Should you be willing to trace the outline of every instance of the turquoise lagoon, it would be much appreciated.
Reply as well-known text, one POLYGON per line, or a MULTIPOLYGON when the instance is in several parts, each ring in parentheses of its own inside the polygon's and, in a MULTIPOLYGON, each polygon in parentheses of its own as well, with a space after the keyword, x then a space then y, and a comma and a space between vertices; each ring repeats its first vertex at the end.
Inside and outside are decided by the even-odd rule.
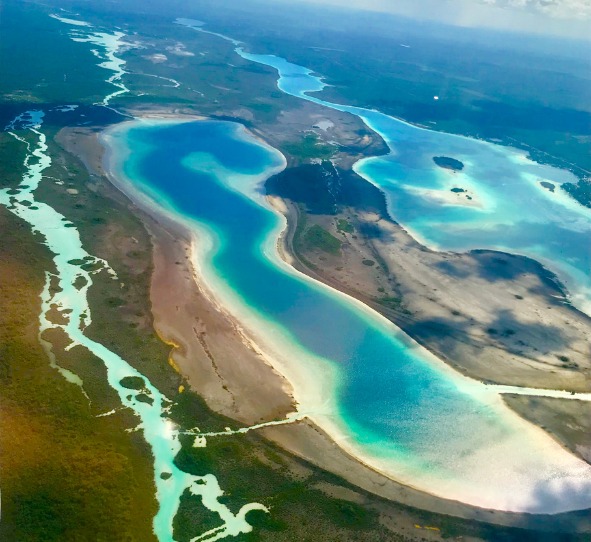
MULTIPOLYGON (((83 387, 84 383, 77 375, 58 366, 51 344, 43 340, 43 333, 50 329, 61 329, 70 340, 67 349, 77 346, 85 348, 103 362, 107 372, 108 383, 119 395, 122 405, 138 416, 138 426, 134 428, 141 431, 152 452, 154 460, 154 478, 159 509, 153 523, 155 534, 160 542, 173 542, 173 521, 178 509, 181 496, 187 491, 202 498, 203 506, 220 517, 220 526, 199 536, 200 540, 216 540, 252 531, 252 527, 245 519, 250 510, 267 510, 259 503, 247 503, 235 515, 219 499, 223 493, 214 475, 195 476, 182 471, 175 465, 175 458, 180 450, 179 429, 167 416, 171 403, 148 380, 117 354, 86 336, 85 330, 92 322, 92 315, 87 296, 96 272, 107 272, 114 281, 119 279, 107 262, 88 253, 83 246, 77 229, 62 215, 50 206, 36 199, 36 191, 40 184, 49 180, 44 173, 52 165, 52 158, 48 152, 47 137, 42 130, 45 111, 35 110, 21 113, 7 127, 8 133, 21 143, 26 150, 23 164, 25 171, 17 190, 0 189, 0 204, 28 223, 33 231, 41 234, 48 249, 53 255, 54 269, 46 274, 46 283, 41 296, 41 305, 39 338, 49 354, 50 362, 69 382, 83 387), (144 383, 143 392, 152 398, 151 404, 141 401, 137 393, 124 387, 121 382, 124 377, 140 377, 144 383), (52 310, 60 311, 62 322, 53 322, 49 315, 52 310), (90 271, 79 262, 93 263, 96 268, 90 271), (165 472, 172 474, 165 480, 159 475, 165 472)), ((76 106, 63 106, 53 110, 64 112, 76 106)), ((115 414, 114 410, 99 415, 104 416, 115 414)))
POLYGON ((361 304, 296 272, 278 257, 276 239, 285 220, 271 209, 264 196, 263 179, 284 167, 284 156, 250 136, 241 126, 226 122, 136 121, 112 130, 105 140, 112 150, 110 166, 114 174, 196 232, 196 270, 217 301, 235 316, 293 384, 300 411, 324 427, 342 447, 396 479, 433 494, 484 507, 511 511, 556 512, 591 507, 591 468, 561 448, 541 430, 530 425, 506 408, 495 390, 457 374, 399 331, 395 326, 361 304))

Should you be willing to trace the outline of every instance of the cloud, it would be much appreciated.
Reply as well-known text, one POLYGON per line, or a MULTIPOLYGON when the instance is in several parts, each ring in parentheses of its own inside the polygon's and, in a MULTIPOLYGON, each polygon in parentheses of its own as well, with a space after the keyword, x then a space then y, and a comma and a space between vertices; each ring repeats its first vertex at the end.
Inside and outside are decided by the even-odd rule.
POLYGON ((419 12, 425 10, 429 11, 476 12, 480 9, 494 9, 519 16, 528 15, 535 15, 550 18, 586 21, 591 19, 591 0, 303 0, 310 3, 339 5, 375 11, 398 13, 409 11, 419 12))
MULTIPOLYGON (((531 34, 566 37, 571 39, 591 41, 591 0, 297 0, 301 2, 328 5, 357 10, 391 13, 421 20, 434 20, 441 23, 460 27, 487 28, 531 34)), ((272 0, 292 4, 295 0, 272 0)))
POLYGON ((481 0, 482 3, 499 7, 519 9, 536 12, 553 17, 563 19, 570 19, 587 20, 591 19, 591 0, 481 0))

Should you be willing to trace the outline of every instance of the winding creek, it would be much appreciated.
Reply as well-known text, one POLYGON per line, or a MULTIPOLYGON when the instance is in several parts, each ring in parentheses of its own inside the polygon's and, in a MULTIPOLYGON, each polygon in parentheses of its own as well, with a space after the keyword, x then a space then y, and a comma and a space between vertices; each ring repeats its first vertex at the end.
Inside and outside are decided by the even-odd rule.
MULTIPOLYGON (((250 532, 252 528, 245 516, 251 510, 268 510, 261 503, 247 503, 235 515, 219 500, 223 493, 214 474, 196 476, 185 473, 176 467, 174 460, 181 448, 178 427, 166 416, 171 402, 145 377, 119 356, 102 345, 88 338, 84 332, 92 320, 87 294, 92 284, 92 275, 107 271, 115 281, 118 277, 105 261, 90 254, 83 248, 78 231, 72 223, 50 206, 35 199, 35 191, 41 182, 50 182, 43 174, 52 164, 42 127, 45 111, 32 109, 19 115, 4 129, 23 144, 25 173, 20 184, 15 189, 0 189, 0 204, 28 223, 33 231, 41 234, 47 247, 54 255, 55 270, 46 274, 46 285, 41 295, 40 338, 47 329, 60 329, 71 339, 67 349, 78 345, 87 349, 104 363, 107 370, 108 383, 118 394, 122 405, 132 410, 139 418, 139 427, 151 449, 154 460, 154 478, 159 509, 154 519, 154 532, 160 542, 173 542, 173 521, 179 506, 181 497, 186 490, 201 498, 204 507, 220 517, 220 526, 193 538, 191 542, 204 541, 210 542, 250 532), (137 377, 144 381, 142 392, 152 400, 151 405, 137 398, 139 394, 123 386, 120 381, 126 377, 137 377), (53 323, 48 314, 51 309, 57 309, 66 323, 53 323), (169 477, 162 478, 161 473, 170 473, 169 477)), ((124 63, 116 55, 122 43, 123 34, 95 32, 90 24, 55 16, 58 20, 77 27, 72 39, 101 47, 93 53, 104 62, 99 65, 113 74, 106 80, 119 88, 96 105, 109 107, 112 98, 129 90, 119 81, 124 73, 124 63)), ((69 381, 76 385, 84 385, 79 376, 57 366, 49 343, 42 340, 53 366, 69 381)), ((52 112, 69 112, 76 106, 55 107, 52 112)), ((206 445, 206 437, 200 437, 199 445, 206 445)))
MULTIPOLYGON (((201 497, 204 506, 220 517, 221 525, 212 532, 199 536, 193 540, 216 540, 250 531, 251 527, 246 520, 246 513, 253 509, 266 510, 260 503, 247 504, 235 515, 217 499, 224 494, 212 473, 205 476, 189 475, 176 467, 174 460, 181 448, 178 429, 166 416, 170 403, 146 378, 120 357, 102 345, 87 338, 83 331, 91 322, 91 312, 87 299, 87 293, 92 284, 92 275, 98 272, 109 272, 116 281, 117 275, 109 268, 108 263, 87 253, 83 247, 77 229, 62 215, 45 203, 35 200, 35 190, 43 178, 43 173, 51 164, 51 159, 47 152, 46 139, 40 128, 44 114, 40 111, 30 111, 20 116, 10 127, 11 132, 29 148, 25 160, 26 172, 20 185, 14 190, 0 190, 0 203, 30 224, 32 231, 42 233, 47 247, 54 255, 55 273, 47 273, 46 287, 42 294, 41 333, 48 329, 62 329, 71 341, 67 348, 79 345, 87 349, 103 362, 107 370, 108 383, 118 394, 122 404, 132 410, 140 419, 139 426, 154 455, 154 474, 159 510, 154 520, 154 531, 160 542, 172 541, 172 523, 185 489, 201 497), (152 405, 137 399, 138 394, 120 384, 123 377, 139 377, 146 384, 142 391, 152 399, 152 405), (63 324, 52 323, 46 314, 54 306, 67 321, 63 324), (160 477, 163 472, 172 474, 166 481, 160 477), (24 136, 17 135, 15 131, 28 133, 24 136), (52 280, 54 288, 48 288, 52 280)), ((59 370, 71 382, 81 384, 80 379, 68 371, 59 370)))
MULTIPOLYGON (((543 431, 522 420, 502 403, 500 392, 539 394, 536 390, 488 386, 460 376, 407 337, 391 323, 359 303, 296 272, 279 258, 275 243, 285 221, 267 205, 260 186, 269 175, 284 166, 284 157, 234 124, 221 122, 155 122, 133 121, 107 135, 112 151, 113 169, 195 231, 195 265, 207 285, 261 344, 292 384, 301 410, 292 420, 307 416, 320 424, 343 447, 398 480, 433 494, 484 507, 514 511, 557 512, 591 507, 591 467, 564 450, 543 431)), ((119 395, 122 404, 138 415, 140 428, 152 451, 159 509, 153 529, 160 542, 172 542, 172 524, 182 494, 187 490, 201 497, 204 506, 219 516, 221 526, 196 536, 193 541, 213 541, 251 531, 246 515, 251 510, 267 510, 261 503, 249 503, 235 515, 219 500, 223 493, 214 475, 194 476, 177 469, 173 461, 180 448, 178 428, 166 417, 170 402, 142 375, 122 358, 86 336, 84 330, 93 321, 87 297, 94 273, 105 272, 118 279, 108 263, 86 252, 76 228, 50 206, 35 199, 35 191, 51 163, 43 127, 44 111, 28 111, 17 117, 6 129, 24 145, 26 173, 17 189, 0 190, 0 203, 40 233, 54 256, 55 270, 48 274, 42 297, 41 330, 61 328, 75 345, 86 348, 105 363, 109 383, 119 395), (122 377, 141 377, 152 405, 136 399, 138 394, 121 385, 122 377), (66 320, 63 324, 52 323, 47 314, 55 306, 66 320)), ((413 140, 415 128, 379 113, 323 102, 304 93, 321 89, 324 84, 307 70, 275 57, 252 55, 236 48, 243 58, 275 67, 280 73, 279 88, 290 94, 360 116, 393 146, 392 129, 402 134, 395 154, 357 164, 357 170, 391 194, 399 189, 410 197, 412 191, 395 175, 375 173, 400 159, 409 168, 424 172, 429 154, 452 154, 470 167, 504 158, 480 142, 458 138, 456 147, 427 138, 455 137, 426 131, 413 140), (411 164, 410 147, 423 141, 416 163, 411 164), (483 145, 482 150, 466 149, 471 144, 483 145)), ((125 63, 117 56, 124 34, 97 32, 88 23, 55 17, 74 27, 72 39, 93 45, 116 90, 99 104, 109 108, 111 99, 128 91, 122 81, 125 63)), ((548 209, 572 208, 557 195, 550 196, 536 184, 538 176, 560 183, 552 168, 536 169, 516 151, 505 159, 524 174, 530 188, 524 194, 541 198, 548 209)), ((466 175, 461 186, 471 187, 489 218, 499 195, 483 180, 481 185, 466 175)), ((577 296, 586 294, 584 285, 577 289, 579 262, 560 269, 577 296)), ((427 239, 432 223, 411 222, 409 230, 441 247, 448 239, 427 239)), ((445 182, 445 173, 430 169, 423 190, 438 190, 445 182)), ((454 205, 452 210, 434 204, 434 220, 452 220, 451 213, 474 208, 454 205)), ((570 227, 560 233, 587 231, 586 215, 577 211, 570 227)), ((77 376, 56 366, 72 384, 84 385, 77 376)), ((200 446, 214 433, 198 436, 200 446)), ((391 211, 397 216, 396 204, 390 196, 391 211)), ((515 183, 516 199, 522 183, 515 183)), ((538 259, 546 260, 539 246, 538 259)), ((456 224, 467 222, 461 215, 456 224)))

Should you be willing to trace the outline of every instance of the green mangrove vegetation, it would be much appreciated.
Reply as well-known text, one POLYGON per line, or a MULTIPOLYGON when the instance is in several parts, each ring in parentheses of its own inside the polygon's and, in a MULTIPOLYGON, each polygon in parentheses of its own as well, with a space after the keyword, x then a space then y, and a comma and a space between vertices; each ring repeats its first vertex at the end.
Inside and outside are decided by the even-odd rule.
POLYGON ((571 195, 573 198, 583 205, 587 207, 591 207, 591 178, 587 177, 581 179, 576 183, 565 183, 561 185, 561 188, 571 195))
POLYGON ((282 149, 295 159, 304 160, 317 159, 326 160, 332 157, 335 153, 336 149, 334 146, 327 144, 321 142, 319 137, 314 133, 307 133, 299 140, 284 143, 282 149))
MULTIPOLYGON (((106 395, 100 400, 92 386, 85 388, 88 399, 79 387, 69 383, 49 365, 49 360, 38 339, 39 296, 45 280, 45 270, 51 270, 52 262, 49 254, 23 223, 5 210, 0 208, 0 227, 4 239, 0 246, 0 377, 2 392, 0 396, 0 434, 7 435, 0 449, 0 468, 2 472, 2 521, 0 525, 0 539, 24 542, 49 541, 120 540, 140 542, 154 540, 151 527, 151 517, 156 511, 151 458, 139 435, 126 433, 130 420, 120 416, 96 417, 102 409, 119 406, 106 395)), ((75 348, 71 356, 83 357, 75 348)))
POLYGON ((329 232, 321 226, 315 223, 304 232, 302 242, 309 249, 318 249, 334 255, 338 254, 341 247, 341 241, 335 237, 329 232))

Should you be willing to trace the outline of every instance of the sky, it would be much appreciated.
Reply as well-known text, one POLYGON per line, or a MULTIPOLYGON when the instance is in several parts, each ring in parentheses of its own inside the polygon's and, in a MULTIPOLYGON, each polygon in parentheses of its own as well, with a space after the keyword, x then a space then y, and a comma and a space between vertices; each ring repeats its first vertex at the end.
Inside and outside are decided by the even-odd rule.
POLYGON ((564 36, 591 40, 591 0, 299 0, 308 3, 348 7, 398 14, 414 18, 435 20, 456 25, 470 27, 487 27, 499 29, 564 36))

